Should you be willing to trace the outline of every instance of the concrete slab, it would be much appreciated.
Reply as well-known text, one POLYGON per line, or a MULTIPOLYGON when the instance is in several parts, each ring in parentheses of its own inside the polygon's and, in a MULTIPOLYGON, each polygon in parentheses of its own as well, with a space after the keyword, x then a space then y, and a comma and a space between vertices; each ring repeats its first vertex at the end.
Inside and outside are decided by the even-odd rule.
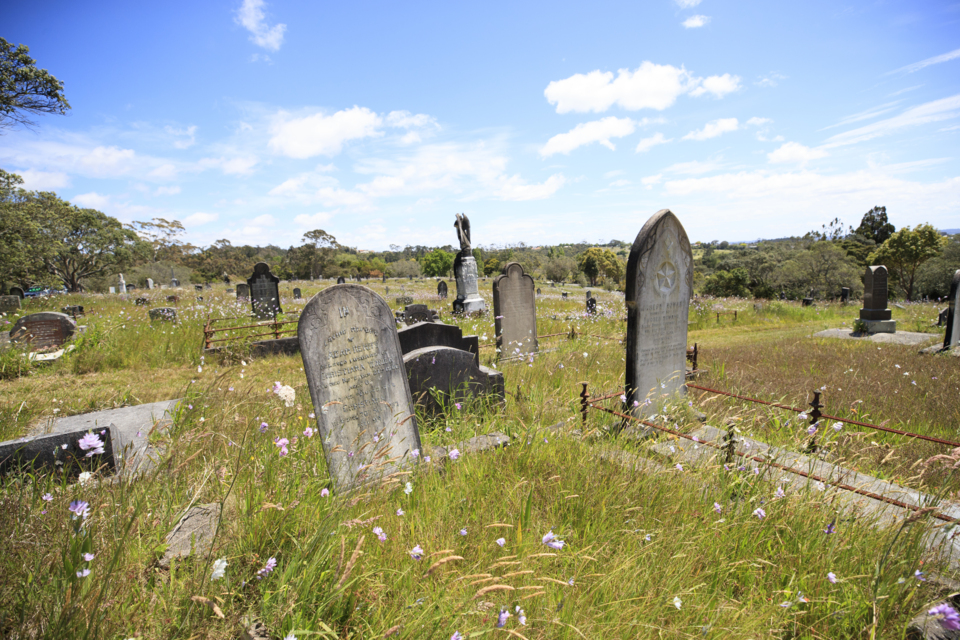
POLYGON ((871 341, 876 343, 897 344, 912 346, 918 345, 933 341, 942 341, 942 337, 936 334, 900 331, 895 333, 855 334, 851 329, 829 329, 815 333, 812 337, 821 338, 850 339, 871 341))
POLYGON ((160 433, 170 427, 180 399, 165 401, 71 416, 60 418, 46 428, 39 429, 30 435, 53 434, 90 430, 100 427, 111 427, 114 455, 117 460, 120 474, 129 477, 146 471, 153 467, 155 461, 163 452, 149 443, 149 436, 154 433, 160 433))

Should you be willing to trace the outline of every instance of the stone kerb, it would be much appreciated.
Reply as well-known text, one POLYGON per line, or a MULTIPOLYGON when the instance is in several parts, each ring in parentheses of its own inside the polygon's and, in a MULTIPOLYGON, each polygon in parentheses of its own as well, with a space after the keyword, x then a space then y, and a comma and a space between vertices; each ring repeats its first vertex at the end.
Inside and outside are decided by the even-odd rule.
POLYGON ((478 397, 487 397, 503 404, 505 396, 503 373, 477 364, 472 353, 449 347, 436 346, 418 349, 404 355, 403 360, 414 401, 429 413, 438 414, 454 403, 478 397))
POLYGON ((950 289, 948 310, 946 324, 946 328, 943 346, 944 350, 958 347, 960 344, 960 318, 957 317, 960 312, 960 270, 957 270, 953 276, 950 289))
POLYGON ((261 319, 272 319, 275 315, 283 313, 280 305, 279 284, 279 278, 270 272, 269 265, 263 262, 255 264, 253 274, 247 281, 250 291, 253 315, 261 319))
POLYGON ((518 262, 509 262, 504 266, 502 274, 496 277, 493 282, 493 299, 497 342, 502 358, 510 355, 535 353, 538 349, 536 322, 536 303, 535 284, 533 278, 525 272, 518 262))
POLYGON ((656 412, 656 400, 663 396, 685 391, 686 346, 690 296, 692 292, 692 254, 688 237, 676 216, 670 210, 664 209, 654 214, 642 228, 633 244, 627 264, 625 300, 628 318, 626 360, 626 410, 638 417, 646 417, 656 412))
POLYGON ((58 347, 71 338, 77 329, 76 322, 66 314, 55 312, 40 312, 21 317, 14 325, 10 331, 10 341, 30 343, 31 348, 36 349, 50 347, 58 347))
POLYGON ((307 303, 300 317, 298 335, 304 367, 329 472, 338 489, 347 489, 396 471, 413 463, 410 452, 421 447, 414 409, 392 311, 384 300, 373 291, 361 285, 344 284, 323 290, 307 303))

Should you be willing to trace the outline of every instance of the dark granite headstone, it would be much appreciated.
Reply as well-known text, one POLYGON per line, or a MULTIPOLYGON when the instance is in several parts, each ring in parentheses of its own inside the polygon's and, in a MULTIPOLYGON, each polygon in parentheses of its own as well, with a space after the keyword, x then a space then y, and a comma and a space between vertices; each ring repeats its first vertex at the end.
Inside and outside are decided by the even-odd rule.
POLYGON ((171 307, 159 307, 148 310, 148 315, 151 320, 160 320, 174 322, 176 321, 177 317, 176 309, 171 307))
POLYGON ((18 296, 22 300, 24 297, 24 292, 22 288, 18 287, 11 287, 8 294, 18 296))
POLYGON ((867 266, 864 279, 864 293, 863 306, 859 314, 859 319, 865 323, 869 333, 896 333, 896 323, 892 318, 892 311, 887 307, 888 301, 888 274, 885 265, 867 266))
POLYGON ((34 349, 49 347, 58 347, 71 338, 77 327, 76 322, 66 314, 54 312, 42 312, 21 317, 14 325, 10 332, 10 340, 17 342, 26 342, 34 349))
POLYGON ((597 302, 595 298, 588 298, 586 301, 586 312, 592 315, 596 314, 596 304, 597 302))
POLYGON ((9 295, 5 296, 0 296, 0 314, 12 313, 18 311, 21 307, 21 297, 14 295, 9 295))
POLYGON ((250 288, 248 284, 244 283, 238 283, 236 287, 236 296, 238 300, 248 300, 250 293, 250 288))
POLYGON ((74 318, 84 315, 84 307, 80 305, 70 305, 62 308, 61 312, 74 318))
POLYGON ((437 286, 437 291, 438 297, 442 299, 446 299, 448 295, 448 284, 444 281, 440 281, 437 286))
POLYGON ((802 306, 804 307, 813 306, 814 304, 814 300, 815 299, 807 297, 809 298, 803 298, 802 301, 802 306))
POLYGON ((477 396, 487 396, 501 404, 504 400, 504 386, 503 373, 478 365, 471 353, 448 347, 436 346, 416 350, 404 355, 403 360, 414 401, 429 413, 439 413, 446 407, 452 409, 454 404, 477 396))
POLYGON ((387 276, 384 274, 382 277, 382 282, 385 283, 386 283, 387 279, 387 276))
POLYGON ((568 293, 566 292, 562 292, 562 299, 567 299, 568 297, 568 293))
POLYGON ((587 290, 586 293, 586 300, 588 300, 592 298, 592 292, 589 290, 587 290))
POLYGON ((346 281, 344 277, 342 276, 337 278, 337 284, 345 284, 346 281))
POLYGON ((649 416, 657 411, 656 402, 646 403, 647 398, 651 400, 685 390, 686 348, 690 297, 692 292, 693 262, 689 240, 680 222, 670 210, 664 208, 652 216, 639 232, 631 249, 626 270, 626 302, 628 317, 626 359, 626 410, 638 417, 649 416))
POLYGON ((98 429, 94 432, 103 444, 103 453, 86 456, 94 450, 80 449, 79 441, 87 435, 88 431, 83 431, 53 434, 4 442, 0 443, 0 482, 8 473, 29 472, 62 472, 70 479, 76 478, 82 471, 94 471, 105 466, 109 476, 116 472, 116 463, 113 449, 111 427, 98 429))
POLYGON ((247 279, 251 294, 252 311, 254 315, 261 319, 269 319, 279 314, 283 313, 280 304, 279 285, 279 278, 270 272, 270 268, 266 263, 260 262, 255 265, 254 272, 251 277, 247 279))
POLYGON ((944 326, 947 322, 949 314, 949 307, 943 309, 939 312, 938 316, 937 327, 944 326))
POLYGON ((960 270, 957 270, 954 275, 951 284, 948 302, 949 303, 944 342, 942 347, 945 349, 957 347, 960 343, 960 318, 957 317, 960 312, 960 270))
POLYGON ((851 292, 850 288, 846 287, 841 287, 841 302, 845 304, 849 301, 851 292))
POLYGON ((178 287, 180 286, 180 282, 178 279, 174 278, 171 281, 171 286, 174 287, 178 287))
POLYGON ((400 342, 402 353, 407 354, 413 351, 427 347, 443 346, 470 352, 479 367, 479 336, 463 336, 461 328, 455 325, 449 325, 436 322, 423 322, 399 329, 398 334, 400 342))
POLYGON ((297 300, 302 299, 302 293, 300 288, 294 288, 293 291, 293 298, 297 300))
POLYGON ((493 298, 495 321, 495 332, 501 357, 523 354, 535 353, 538 349, 536 318, 536 302, 533 277, 525 273, 521 265, 516 262, 509 262, 503 268, 502 274, 493 279, 493 298))
POLYGON ((202 284, 195 284, 195 291, 200 292, 202 292, 204 287, 203 286, 202 284))
POLYGON ((414 461, 408 453, 421 447, 414 410, 392 311, 384 300, 374 292, 361 285, 344 284, 323 290, 306 304, 299 320, 298 335, 304 367, 329 474, 338 488, 347 488, 396 471, 414 461))
POLYGON ((128 293, 133 291, 136 290, 137 287, 135 285, 131 284, 126 284, 126 290, 128 293))
POLYGON ((538 296, 541 295, 541 289, 539 288, 537 288, 536 292, 538 296))
POLYGON ((408 326, 419 322, 437 322, 439 319, 437 312, 428 308, 426 304, 411 304, 404 307, 403 320, 408 326))

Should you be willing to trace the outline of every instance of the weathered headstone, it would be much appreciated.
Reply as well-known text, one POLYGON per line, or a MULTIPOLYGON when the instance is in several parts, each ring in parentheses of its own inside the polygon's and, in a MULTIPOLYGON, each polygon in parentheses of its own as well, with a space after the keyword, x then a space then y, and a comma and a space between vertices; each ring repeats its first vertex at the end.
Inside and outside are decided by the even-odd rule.
POLYGON ((251 294, 251 299, 253 314, 262 319, 268 319, 282 313, 280 305, 279 286, 279 278, 270 272, 269 266, 265 263, 261 262, 255 265, 253 274, 247 281, 251 294))
POLYGON ((386 283, 387 279, 387 277, 385 273, 382 277, 382 282, 385 283, 386 283))
POLYGON ((448 284, 444 281, 440 281, 437 286, 437 291, 438 297, 442 299, 446 299, 448 295, 448 284))
POLYGON ((135 301, 135 305, 138 306, 146 306, 149 302, 147 298, 142 297, 138 297, 135 301))
POLYGON ((346 281, 344 277, 342 276, 337 278, 337 284, 344 284, 346 281))
POLYGON ((171 281, 171 286, 175 288, 180 287, 180 282, 177 278, 173 278, 171 281))
POLYGON ((859 318, 866 326, 868 333, 896 333, 896 321, 892 320, 892 311, 887 307, 888 299, 888 285, 887 270, 885 266, 867 266, 865 274, 863 307, 860 311, 859 318))
POLYGON ((395 471, 412 459, 408 454, 421 445, 393 313, 385 301, 374 292, 361 285, 346 284, 323 290, 307 303, 300 317, 298 331, 302 359, 329 473, 338 488, 347 488, 395 471))
POLYGON ((147 278, 146 283, 147 289, 152 290, 154 287, 154 282, 151 278, 147 278))
POLYGON ((179 296, 173 295, 171 295, 166 297, 166 301, 170 303, 177 304, 179 301, 179 296))
POLYGON ((236 287, 236 295, 238 300, 242 299, 248 301, 250 293, 250 288, 248 284, 244 283, 238 283, 236 287))
POLYGON ((479 296, 477 263, 472 253, 470 226, 469 220, 465 215, 457 214, 455 223, 461 248, 454 260, 454 270, 457 287, 457 297, 453 307, 457 313, 482 313, 486 310, 485 301, 479 296))
POLYGON ((596 314, 596 306, 597 302, 595 298, 588 298, 586 301, 586 312, 592 315, 596 314))
POLYGON ((692 255, 688 237, 676 216, 669 209, 662 209, 652 216, 639 232, 632 247, 627 264, 625 298, 628 316, 626 360, 626 410, 638 417, 649 416, 657 411, 655 403, 646 401, 685 390, 686 348, 690 297, 692 292, 692 255))
POLYGON ((949 297, 949 303, 944 342, 943 349, 956 348, 960 343, 960 318, 957 317, 960 312, 960 270, 956 270, 952 280, 949 297))
POLYGON ((109 289, 108 288, 110 294, 114 294, 116 293, 116 289, 114 286, 110 286, 109 289))
POLYGON ((195 291, 200 292, 204 291, 203 290, 203 285, 201 284, 195 284, 194 287, 195 287, 195 291))
POLYGON ((41 312, 21 317, 14 325, 10 332, 11 341, 29 343, 32 349, 51 347, 58 347, 71 338, 75 332, 77 326, 74 320, 65 314, 56 312, 41 312))
POLYGON ((850 288, 846 287, 841 287, 841 303, 845 304, 849 301, 851 292, 850 288))
POLYGON ((538 296, 541 295, 541 289, 538 287, 536 291, 536 292, 538 296))
POLYGON ((525 273, 521 265, 516 262, 509 262, 504 267, 501 275, 493 279, 493 298, 495 321, 495 334, 501 357, 506 357, 521 354, 535 353, 538 349, 536 318, 536 302, 533 277, 525 273))
POLYGON ((4 296, 0 296, 0 314, 11 313, 17 311, 21 308, 21 297, 14 295, 8 295, 4 296))
POLYGON ((75 319, 79 316, 84 315, 84 307, 81 305, 69 305, 62 308, 61 312, 74 318, 75 319))
POLYGON ((413 304, 413 298, 409 296, 403 296, 395 298, 395 303, 399 305, 409 305, 413 304))
POLYGON ((133 284, 132 283, 126 285, 126 290, 128 293, 133 291, 136 290, 137 287, 133 284))
POLYGON ((160 320, 174 322, 176 321, 177 317, 176 309, 171 307, 159 307, 148 310, 150 320, 160 320))
POLYGON ((586 293, 586 300, 588 300, 592 298, 592 292, 589 290, 587 290, 586 293))
POLYGON ((814 299, 809 297, 807 297, 802 299, 802 306, 804 307, 813 306, 814 304, 814 299))
POLYGON ((22 288, 18 287, 11 287, 8 294, 18 296, 22 300, 24 297, 24 292, 22 288))
POLYGON ((444 408, 471 398, 484 396, 502 404, 504 400, 504 380, 501 372, 478 365, 471 353, 450 347, 437 346, 418 349, 404 355, 403 360, 414 401, 430 413, 440 413, 444 408))
POLYGON ((419 322, 437 322, 439 319, 437 312, 428 308, 426 304, 409 304, 405 306, 403 313, 403 320, 408 326, 419 322))
POLYGON ((470 352, 473 356, 476 363, 479 367, 479 336, 463 336, 461 328, 455 325, 449 325, 437 322, 422 322, 398 329, 398 337, 400 341, 401 351, 405 355, 415 350, 427 347, 443 346, 470 352))
POLYGON ((302 293, 300 288, 294 288, 293 291, 293 298, 297 300, 302 299, 302 293))
POLYGON ((562 292, 562 299, 567 299, 568 297, 568 293, 566 292, 562 292))
POLYGON ((949 306, 939 311, 937 323, 937 327, 945 326, 949 316, 949 306))

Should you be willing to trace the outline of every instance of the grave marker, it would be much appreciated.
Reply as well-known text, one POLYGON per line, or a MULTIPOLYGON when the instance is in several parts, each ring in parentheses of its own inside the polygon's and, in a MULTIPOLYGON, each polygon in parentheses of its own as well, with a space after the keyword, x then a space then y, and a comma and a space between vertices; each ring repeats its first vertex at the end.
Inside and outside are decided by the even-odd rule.
POLYGON ((250 288, 248 284, 244 283, 238 283, 236 287, 236 295, 238 300, 242 299, 248 301, 250 293, 250 288))
POLYGON ((253 314, 261 319, 269 319, 282 312, 280 305, 279 287, 279 278, 271 273, 269 267, 266 263, 260 262, 255 265, 253 274, 247 281, 251 294, 251 299, 253 314))
POLYGON ((538 348, 536 321, 536 302, 533 277, 525 273, 521 265, 516 262, 509 262, 504 266, 502 274, 493 279, 493 298, 497 343, 503 357, 519 354, 536 353, 538 348))
POLYGON ((204 287, 203 286, 202 284, 195 284, 195 291, 200 292, 202 292, 204 287))
POLYGON ((692 292, 692 255, 688 237, 676 216, 669 209, 663 209, 652 216, 639 232, 630 252, 626 273, 626 302, 628 317, 626 361, 626 410, 638 417, 650 416, 657 411, 656 405, 645 400, 685 391, 686 347, 690 297, 692 292))
POLYGON ((138 297, 135 301, 135 305, 138 306, 146 306, 149 302, 147 298, 142 297, 138 297))
POLYGON ((321 440, 330 475, 338 488, 345 489, 395 471, 411 462, 410 451, 421 448, 414 410, 392 311, 384 300, 371 290, 361 285, 346 284, 323 290, 307 303, 300 317, 298 334, 303 362, 321 440))
POLYGON ((849 301, 851 290, 847 287, 841 287, 841 301, 844 305, 849 301))
POLYGON ((408 326, 419 322, 438 322, 439 318, 437 312, 428 308, 426 304, 409 304, 404 307, 403 316, 404 321, 408 326))
POLYGON ((147 289, 152 290, 154 287, 154 282, 151 278, 147 278, 146 282, 147 288, 147 289))
POLYGON ((0 296, 0 314, 5 314, 18 311, 21 307, 21 300, 19 296, 13 295, 8 295, 6 296, 0 296))
POLYGON ((337 278, 337 284, 345 284, 346 281, 344 277, 342 276, 337 278))
POLYGON ((148 312, 150 320, 159 320, 175 322, 177 317, 176 309, 171 307, 161 307, 150 309, 148 312))
POLYGON ((943 346, 944 349, 954 348, 960 345, 960 318, 957 317, 960 312, 960 270, 956 270, 952 280, 949 297, 949 303, 945 335, 943 346))
POLYGON ((485 396, 503 404, 505 396, 503 373, 478 365, 471 353, 450 347, 435 346, 418 349, 404 355, 403 360, 414 401, 430 413, 441 413, 444 407, 471 398, 485 396), (442 399, 438 402, 437 394, 442 399))
POLYGON ((58 347, 71 338, 77 327, 75 321, 65 314, 56 312, 41 312, 21 317, 14 325, 10 332, 11 341, 29 343, 32 349, 51 347, 58 347))
POLYGON ((863 307, 860 311, 859 318, 867 327, 868 333, 896 333, 896 321, 892 320, 892 312, 887 308, 888 298, 888 276, 886 266, 867 266, 865 274, 863 307))
POLYGON ((302 299, 302 293, 300 288, 294 288, 293 291, 293 298, 297 300, 302 299))
POLYGON ((596 302, 597 302, 595 298, 588 298, 586 301, 586 310, 588 314, 595 315, 596 313, 596 302))
POLYGON ((479 296, 478 283, 478 273, 476 261, 472 254, 469 218, 462 214, 457 214, 455 223, 461 248, 454 260, 454 270, 457 287, 457 298, 453 305, 454 312, 473 313, 482 313, 486 310, 485 301, 479 296))
POLYGON ((455 325, 449 325, 437 322, 423 322, 399 329, 398 334, 402 353, 405 355, 415 350, 427 347, 443 346, 470 352, 479 367, 480 362, 479 357, 479 336, 463 336, 461 328, 455 325))
POLYGON ((446 299, 448 295, 448 284, 444 281, 440 281, 437 287, 437 291, 438 297, 442 299, 446 299))
POLYGON ((18 296, 22 300, 24 297, 24 292, 22 288, 18 287, 11 287, 8 294, 18 296))

